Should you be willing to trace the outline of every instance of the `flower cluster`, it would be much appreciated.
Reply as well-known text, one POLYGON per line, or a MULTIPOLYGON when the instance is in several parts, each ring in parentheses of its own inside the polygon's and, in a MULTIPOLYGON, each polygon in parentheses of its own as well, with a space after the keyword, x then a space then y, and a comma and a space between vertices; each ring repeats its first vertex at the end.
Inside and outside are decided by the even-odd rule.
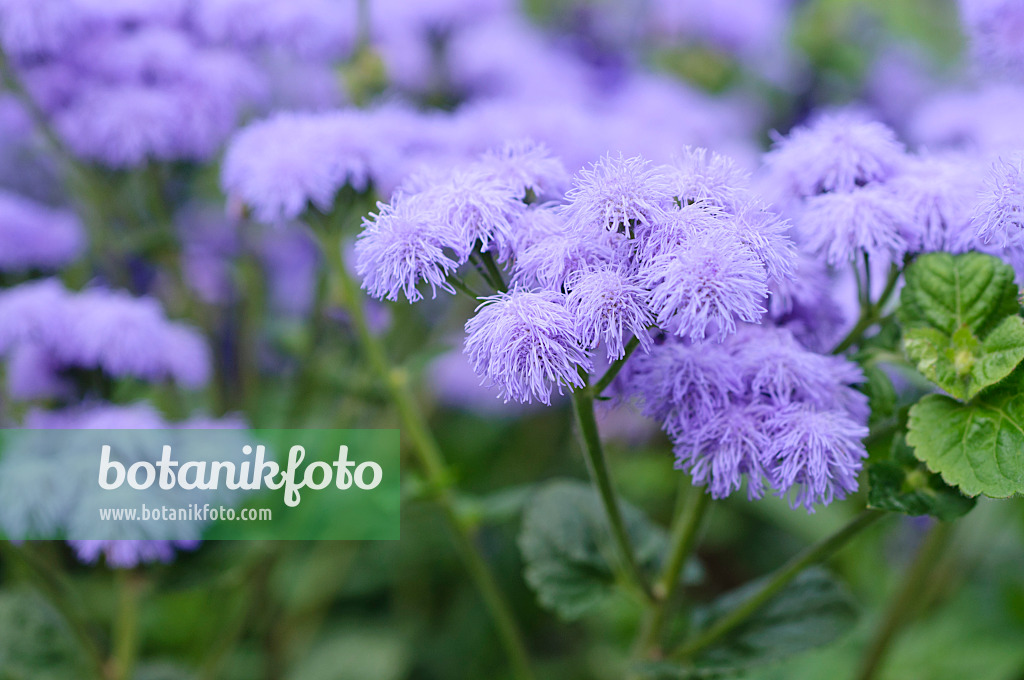
POLYGON ((703 344, 670 338, 630 361, 622 385, 623 394, 637 396, 646 414, 660 422, 673 441, 677 468, 690 472, 697 483, 706 484, 714 498, 722 498, 739 489, 745 478, 749 498, 760 498, 768 485, 790 498, 791 504, 813 511, 815 503, 827 504, 857 489, 856 477, 867 454, 860 440, 867 434, 867 397, 850 386, 863 380, 858 367, 842 358, 819 355, 802 347, 788 330, 779 327, 747 325, 721 344, 703 344))

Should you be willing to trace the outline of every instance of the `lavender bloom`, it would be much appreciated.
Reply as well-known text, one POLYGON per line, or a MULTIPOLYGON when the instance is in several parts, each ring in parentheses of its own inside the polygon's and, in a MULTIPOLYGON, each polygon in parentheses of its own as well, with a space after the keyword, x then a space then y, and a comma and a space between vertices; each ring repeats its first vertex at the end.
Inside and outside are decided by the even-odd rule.
POLYGON ((857 477, 867 453, 861 441, 868 433, 868 428, 854 422, 844 412, 831 410, 819 411, 806 404, 793 404, 773 413, 767 424, 773 439, 772 453, 765 457, 764 467, 770 471, 771 482, 781 496, 788 495, 793 508, 801 506, 813 513, 815 504, 827 505, 836 499, 842 499, 857 489, 857 477))
POLYGON ((744 406, 732 406, 717 414, 691 436, 683 435, 674 444, 673 451, 676 457, 675 467, 691 474, 694 483, 706 486, 714 499, 724 498, 740 488, 745 477, 748 485, 748 499, 763 498, 766 474, 761 464, 761 456, 773 445, 765 424, 771 409, 761 405, 744 406))
POLYGON ((854 114, 840 113, 821 117, 808 126, 795 128, 787 137, 777 137, 775 148, 765 156, 765 161, 779 192, 784 199, 802 198, 830 192, 849 192, 868 183, 884 181, 895 174, 903 162, 904 148, 892 130, 879 122, 868 120, 854 114))
POLYGON ((188 388, 199 388, 208 381, 211 370, 209 351, 202 337, 191 327, 169 321, 155 300, 147 298, 133 298, 122 292, 95 288, 74 294, 65 290, 54 280, 26 284, 0 293, 0 316, 6 322, 0 336, 0 352, 5 353, 20 343, 35 344, 51 356, 53 364, 62 367, 99 368, 114 378, 131 377, 155 381, 171 379, 188 388))
POLYGON ((82 225, 74 213, 48 208, 29 200, 0 190, 0 270, 21 271, 34 268, 43 269, 56 269, 71 262, 80 255, 85 245, 82 225))
POLYGON ((549 405, 552 392, 556 387, 561 395, 563 387, 576 388, 585 384, 578 370, 589 371, 592 363, 576 337, 574 319, 564 303, 564 296, 554 291, 515 291, 486 298, 475 315, 465 324, 467 335, 464 348, 477 374, 499 389, 500 395, 506 400, 529 402, 535 399, 549 405))
POLYGON ((610 361, 625 356, 624 339, 632 335, 638 339, 644 352, 651 345, 651 338, 646 328, 652 323, 652 314, 646 303, 647 292, 631 278, 616 268, 605 267, 598 269, 581 271, 570 277, 566 287, 570 289, 566 299, 566 305, 576 319, 575 332, 585 348, 594 350, 603 340, 610 361))
POLYGON ((74 393, 71 384, 60 375, 61 367, 49 353, 41 346, 29 343, 20 343, 14 347, 9 356, 6 368, 6 382, 8 395, 15 400, 26 401, 38 399, 67 397, 74 393))
POLYGON ((1011 247, 1016 248, 1024 244, 1024 153, 1016 153, 1005 159, 1000 159, 993 165, 985 184, 985 188, 975 209, 972 225, 980 241, 987 244, 994 244, 1001 248, 1011 247))
POLYGON ((674 159, 669 171, 675 194, 682 204, 696 203, 716 207, 733 213, 744 201, 750 182, 749 174, 743 170, 730 158, 704 148, 687 147, 684 153, 674 159))
POLYGON ((866 435, 867 397, 850 386, 864 379, 857 367, 843 358, 817 355, 802 348, 786 329, 762 326, 745 326, 720 344, 701 344, 671 339, 634 358, 625 367, 624 389, 638 396, 646 414, 657 419, 673 441, 677 468, 690 472, 697 484, 705 484, 716 499, 730 494, 747 481, 749 498, 762 497, 766 483, 812 512, 815 504, 826 504, 856 489, 856 477, 867 454, 860 440, 866 435))
POLYGON ((521 245, 517 253, 514 272, 514 281, 525 286, 542 288, 557 291, 562 289, 568 277, 574 272, 582 270, 590 266, 613 261, 615 254, 614 247, 606 231, 589 239, 563 225, 561 231, 540 235, 521 245))
POLYGON ((875 258, 895 260, 907 250, 907 243, 902 234, 912 225, 912 219, 904 202, 884 185, 873 185, 855 189, 848 193, 828 193, 808 198, 797 219, 797 227, 807 249, 811 252, 824 256, 828 263, 833 265, 849 263, 862 251, 875 258))
POLYGON ((537 198, 560 196, 566 189, 569 181, 568 174, 561 160, 553 156, 546 146, 529 140, 508 142, 500 149, 487 151, 476 165, 479 171, 489 177, 501 182, 513 190, 517 198, 523 198, 531 191, 537 198))
POLYGON ((482 251, 495 251, 498 262, 510 260, 514 250, 513 224, 524 206, 507 182, 492 177, 474 168, 460 169, 453 171, 442 181, 415 196, 416 205, 427 214, 425 220, 438 223, 440 230, 447 231, 445 241, 453 246, 463 262, 474 250, 479 242, 482 251))
POLYGON ((1024 75, 1024 5, 1018 0, 960 0, 961 10, 969 31, 973 49, 977 57, 987 66, 1006 69, 1024 75))
POLYGON ((78 560, 86 564, 96 564, 102 556, 109 567, 117 569, 130 569, 144 563, 160 562, 167 563, 173 561, 176 551, 185 550, 189 551, 197 549, 201 542, 197 540, 69 540, 68 544, 72 547, 78 560))
POLYGON ((59 51, 66 43, 69 37, 79 28, 81 19, 81 9, 66 0, 1 0, 0 5, 0 37, 4 50, 17 57, 49 54, 59 51))
POLYGON ((777 325, 788 329, 802 345, 815 352, 825 352, 838 341, 840 331, 847 321, 833 294, 834 285, 829 276, 825 264, 817 258, 813 258, 808 254, 801 254, 796 263, 794 277, 772 283, 767 315, 777 325))
POLYGON ((378 213, 366 219, 355 246, 357 272, 363 279, 362 287, 373 297, 395 301, 401 292, 410 303, 423 298, 416 286, 421 282, 429 284, 434 297, 438 287, 451 293, 456 292, 447 279, 465 258, 452 259, 467 251, 461 235, 432 220, 433 212, 424 208, 422 195, 416 194, 409 196, 399 196, 390 204, 378 203, 378 213))
POLYGON ((303 57, 321 60, 335 60, 347 54, 354 46, 357 23, 357 3, 347 0, 290 0, 284 3, 273 0, 204 0, 195 4, 194 19, 197 30, 205 39, 218 44, 229 44, 248 49, 270 47, 287 51, 303 57))
POLYGON ((1024 128, 1018 123, 1024 112, 1024 88, 1014 83, 992 82, 971 90, 956 90, 936 95, 923 104, 908 124, 908 135, 913 141, 931 148, 947 147, 972 151, 1003 153, 1007 150, 1024 147, 1024 128))
POLYGON ((762 305, 768 293, 766 268, 735 236, 725 230, 698 235, 687 241, 680 251, 661 254, 644 263, 640 275, 641 285, 651 290, 651 306, 660 327, 673 334, 700 341, 709 335, 720 341, 728 334, 736 330, 737 321, 757 322, 766 310, 762 305))
POLYGON ((887 183, 889 190, 907 206, 911 220, 902 234, 908 243, 908 249, 913 252, 947 251, 958 252, 970 248, 976 236, 970 229, 972 211, 983 188, 978 158, 966 155, 930 155, 908 159, 904 172, 887 183))
POLYGON ((661 167, 651 167, 651 163, 639 157, 630 158, 605 156, 589 169, 582 169, 573 182, 573 186, 566 194, 567 204, 563 209, 570 226, 580 229, 600 229, 624 233, 631 237, 636 225, 660 224, 665 218, 665 212, 675 204, 670 177, 661 167))

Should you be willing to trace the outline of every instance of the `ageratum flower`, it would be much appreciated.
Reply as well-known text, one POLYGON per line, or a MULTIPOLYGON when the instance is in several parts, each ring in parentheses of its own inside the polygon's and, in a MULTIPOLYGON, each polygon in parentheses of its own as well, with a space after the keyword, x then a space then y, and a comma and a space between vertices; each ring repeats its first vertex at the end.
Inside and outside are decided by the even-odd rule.
POLYGON ((796 199, 832 192, 849 192, 868 183, 884 181, 895 175, 904 160, 904 148, 892 130, 881 123, 850 113, 823 115, 808 126, 795 128, 787 137, 777 137, 774 149, 764 156, 772 182, 783 199, 796 199))
POLYGON ((566 300, 566 305, 575 318, 575 332, 585 348, 594 349, 603 341, 609 360, 619 359, 625 355, 624 342, 631 336, 635 336, 644 350, 650 346, 651 339, 647 329, 652 321, 652 314, 647 304, 647 291, 638 285, 634 279, 617 268, 606 266, 600 268, 583 270, 571 275, 567 283, 569 290, 566 300))
POLYGON ((97 288, 75 293, 67 291, 57 281, 45 280, 22 285, 0 293, 0 317, 6 321, 0 336, 0 352, 6 353, 21 343, 33 344, 48 354, 53 365, 67 368, 100 369, 114 378, 131 377, 152 381, 172 380, 188 388, 199 388, 208 381, 211 370, 210 352, 203 338, 190 326, 168 320, 156 300, 149 298, 134 298, 123 292, 97 288))
POLYGON ((718 340, 735 331, 739 321, 757 322, 766 311, 764 305, 768 292, 766 271, 763 263, 733 234, 725 230, 701 233, 685 241, 679 251, 662 253, 643 264, 640 274, 640 284, 651 291, 651 304, 658 326, 673 334, 699 340, 709 336, 718 340))
POLYGON ((167 563, 173 560, 177 551, 193 551, 201 544, 200 540, 140 540, 122 539, 120 540, 69 540, 68 544, 72 547, 78 560, 86 564, 95 564, 103 557, 107 566, 116 569, 131 569, 141 564, 157 562, 167 563))
POLYGON ((427 220, 437 223, 440 230, 447 232, 446 241, 453 244, 461 258, 466 259, 479 246, 482 250, 495 252, 498 262, 505 262, 512 257, 514 249, 513 224, 526 205, 518 198, 516 188, 507 182, 477 168, 456 168, 438 182, 416 195, 416 203, 424 212, 427 220))
POLYGON ((1002 248, 1017 248, 1024 244, 1024 153, 1016 153, 1006 158, 995 162, 986 180, 984 190, 976 206, 972 224, 979 240, 986 244, 992 244, 1002 248))
POLYGON ((582 230, 597 229, 623 233, 631 237, 637 225, 651 225, 664 221, 666 211, 675 205, 670 177, 663 168, 655 166, 640 157, 626 158, 622 156, 614 157, 609 155, 602 158, 589 168, 581 170, 573 181, 573 186, 566 194, 567 203, 563 209, 570 227, 582 230))
POLYGON ((501 396, 507 401, 531 402, 535 399, 549 405, 553 389, 562 393, 563 387, 576 388, 585 385, 579 370, 590 371, 591 362, 575 333, 575 320, 565 305, 564 296, 553 291, 514 291, 486 298, 465 327, 467 334, 463 347, 477 374, 491 385, 498 387, 501 396))
POLYGON ((1024 74, 1024 5, 1018 0, 961 0, 960 4, 964 20, 969 32, 973 50, 982 63, 986 66, 1009 70, 1018 74, 1024 74))
POLYGON ((902 233, 908 244, 908 249, 913 252, 929 252, 936 251, 959 252, 970 248, 976 237, 970 228, 973 209, 984 186, 977 156, 964 154, 930 155, 909 158, 903 173, 886 183, 890 191, 906 204, 911 222, 902 233))
POLYGON ((857 489, 857 477, 867 453, 861 441, 868 433, 868 428, 850 419, 847 413, 836 410, 819 410, 806 403, 788 405, 773 413, 766 425, 773 441, 769 456, 765 457, 764 466, 769 472, 772 485, 778 490, 780 496, 789 496, 791 507, 802 507, 813 513, 815 504, 827 505, 836 499, 842 499, 857 489))
POLYGON ((914 224, 905 201, 884 185, 872 185, 855 189, 847 193, 829 193, 808 198, 796 220, 797 229, 808 251, 823 256, 830 265, 847 264, 863 253, 880 260, 896 260, 908 249, 903 234, 914 224))
POLYGON ((568 173, 561 160, 551 154, 547 146, 528 140, 520 140, 506 143, 500 149, 487 151, 475 166, 481 173, 510 187, 517 198, 525 198, 529 191, 538 197, 558 197, 566 190, 569 180, 568 173))
POLYGON ((69 211, 49 208, 22 197, 0 190, 0 270, 11 271, 24 271, 30 269, 56 269, 71 262, 81 254, 85 244, 84 232, 81 223, 75 214, 69 211))
POLYGON ((646 414, 659 420, 673 441, 677 468, 687 471, 717 499, 734 492, 746 479, 750 498, 762 496, 768 483, 780 495, 813 512, 816 504, 826 504, 856 489, 856 479, 866 453, 862 443, 868 411, 865 396, 851 387, 864 379, 857 366, 840 357, 822 356, 803 349, 785 328, 746 325, 720 344, 704 344, 671 339, 630 360, 625 369, 624 388, 637 396, 646 414))
POLYGON ((698 204, 716 207, 731 212, 736 211, 744 201, 750 182, 749 174, 741 169, 731 158, 703 148, 687 147, 682 154, 674 158, 669 171, 673 187, 673 192, 682 204, 698 204))
POLYGON ((397 301, 400 292, 411 303, 424 297, 417 287, 422 281, 429 285, 434 297, 438 288, 454 293, 448 278, 465 259, 460 255, 465 253, 463 235, 435 221, 431 204, 425 206, 422 193, 398 197, 389 204, 378 203, 378 212, 365 219, 355 247, 357 273, 363 278, 362 286, 372 297, 397 301))

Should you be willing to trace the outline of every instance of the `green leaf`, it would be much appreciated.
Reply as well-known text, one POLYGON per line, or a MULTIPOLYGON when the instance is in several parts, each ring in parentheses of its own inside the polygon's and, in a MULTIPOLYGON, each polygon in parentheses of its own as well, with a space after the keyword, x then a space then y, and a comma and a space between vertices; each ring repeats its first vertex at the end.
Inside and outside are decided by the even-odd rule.
POLYGON ((907 441, 914 448, 916 457, 924 462, 931 471, 940 474, 946 483, 957 487, 968 496, 984 495, 1001 498, 1024 492, 1024 378, 1019 372, 1006 382, 965 404, 943 395, 927 395, 911 408, 907 441))
POLYGON ((34 593, 19 591, 0 592, 0 680, 60 680, 89 677, 88 666, 85 655, 74 644, 74 638, 63 619, 50 604, 34 593))
POLYGON ((870 463, 868 469, 869 487, 868 500, 869 506, 914 516, 930 515, 945 521, 951 521, 969 512, 976 503, 976 499, 965 497, 956 489, 944 483, 940 475, 929 472, 915 457, 913 451, 906 443, 903 436, 899 435, 893 440, 891 459, 870 463))
MULTIPOLYGON (((849 593, 826 570, 813 566, 799 575, 785 588, 742 624, 719 642, 703 651, 694 661, 699 668, 712 669, 744 668, 761 664, 831 643, 852 628, 857 618, 857 610, 849 593)), ((722 596, 710 605, 703 618, 712 621, 745 602, 763 584, 758 580, 722 596)))
POLYGON ((965 254, 931 253, 920 256, 905 269, 905 285, 902 291, 899 318, 905 327, 924 326, 939 330, 948 338, 965 325, 978 337, 984 338, 1003 318, 1017 313, 1019 309, 1013 268, 996 257, 975 252, 965 254))
MULTIPOLYGON (((599 498, 589 485, 573 481, 556 481, 545 484, 525 511, 519 545, 526 565, 525 576, 543 606, 554 610, 566 620, 577 619, 603 602, 612 592, 615 580, 616 553, 599 498)), ((664 532, 649 522, 642 512, 623 502, 622 511, 638 559, 642 568, 653 573, 658 567, 665 544, 664 532)))
POLYGON ((897 395, 889 376, 876 364, 864 364, 862 368, 866 379, 862 389, 868 397, 871 414, 871 422, 877 422, 892 417, 895 413, 897 402, 897 395))
POLYGON ((1015 315, 1003 318, 982 343, 967 326, 962 326, 949 336, 934 328, 922 327, 911 328, 906 331, 904 345, 908 356, 916 362, 919 371, 951 395, 966 402, 982 391, 1007 377, 1024 358, 1024 318, 1015 315))

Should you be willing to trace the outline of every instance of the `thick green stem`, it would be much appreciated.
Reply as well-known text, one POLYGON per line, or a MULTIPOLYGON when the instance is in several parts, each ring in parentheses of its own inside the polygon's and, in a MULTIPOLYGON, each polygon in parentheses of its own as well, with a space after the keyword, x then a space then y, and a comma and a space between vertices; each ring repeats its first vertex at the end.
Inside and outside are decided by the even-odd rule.
POLYGON ((595 397, 599 396, 613 381, 640 343, 638 338, 634 335, 624 348, 624 355, 611 364, 602 377, 590 387, 591 394, 595 397))
POLYGON ((370 330, 362 300, 362 293, 346 268, 337 234, 326 225, 319 225, 315 230, 328 263, 330 275, 334 278, 366 359, 385 387, 402 423, 403 433, 412 443, 411 449, 419 462, 435 500, 440 506, 460 555, 483 598, 508 656, 514 675, 521 680, 531 680, 533 676, 526 647, 510 607, 473 540, 469 530, 458 514, 450 487, 451 481, 442 453, 415 399, 407 373, 404 369, 391 366, 380 341, 370 330))
POLYGON ((937 522, 931 529, 923 541, 907 571, 897 596, 891 601, 874 636, 866 649, 857 678, 861 680, 873 680, 881 669, 887 653, 900 628, 910 620, 919 607, 930 582, 929 575, 936 566, 942 553, 949 544, 953 533, 953 523, 937 522))
POLYGON ((739 606, 711 624, 708 628, 675 651, 671 656, 679 660, 688 660, 695 654, 719 640, 744 622, 777 594, 806 568, 830 557, 859 533, 886 514, 882 511, 866 509, 836 533, 810 546, 789 561, 772 574, 756 592, 739 606))
POLYGON ((119 570, 116 575, 119 601, 113 631, 113 646, 111 660, 112 680, 128 680, 132 677, 138 656, 140 600, 144 584, 135 573, 125 570, 119 570))
POLYGON ((692 552, 711 498, 703 488, 693 486, 688 476, 684 476, 680 491, 684 497, 679 511, 673 523, 669 540, 669 552, 661 573, 653 588, 656 599, 642 625, 635 649, 638 655, 660 656, 662 637, 681 582, 681 576, 687 560, 692 552))
POLYGON ((594 410, 594 399, 589 389, 579 389, 573 392, 573 399, 577 421, 579 426, 584 450, 593 482, 599 494, 622 565, 629 579, 642 593, 649 602, 654 602, 655 598, 648 582, 639 565, 629 536, 610 474, 598 431, 594 410))
POLYGON ((504 278, 494 259, 490 251, 483 251, 480 257, 492 280, 498 292, 505 292, 507 288, 504 278))

